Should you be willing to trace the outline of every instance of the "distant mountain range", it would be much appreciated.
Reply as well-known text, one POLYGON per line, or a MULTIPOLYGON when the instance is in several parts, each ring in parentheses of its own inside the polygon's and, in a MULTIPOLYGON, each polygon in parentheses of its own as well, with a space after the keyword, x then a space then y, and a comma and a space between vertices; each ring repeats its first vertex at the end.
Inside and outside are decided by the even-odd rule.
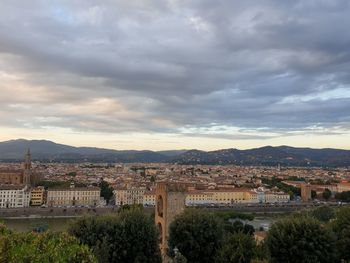
POLYGON ((258 148, 245 150, 231 149, 226 149, 214 151, 187 150, 159 151, 114 150, 90 147, 76 147, 60 144, 45 140, 29 140, 19 139, 2 142, 0 142, 0 161, 21 161, 24 157, 25 151, 30 148, 33 160, 56 162, 119 162, 123 163, 138 162, 151 163, 160 162, 164 162, 184 164, 216 164, 265 165, 274 166, 279 164, 283 165, 298 166, 350 166, 350 150, 298 148, 286 146, 273 147, 269 146, 258 148))

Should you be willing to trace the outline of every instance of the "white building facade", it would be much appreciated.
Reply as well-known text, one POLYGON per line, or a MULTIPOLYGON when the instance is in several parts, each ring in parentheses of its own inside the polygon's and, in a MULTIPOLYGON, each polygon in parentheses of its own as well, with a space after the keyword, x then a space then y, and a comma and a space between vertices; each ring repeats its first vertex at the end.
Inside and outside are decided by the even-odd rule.
POLYGON ((100 204, 100 188, 94 187, 81 187, 83 188, 49 189, 47 191, 47 205, 51 207, 62 206, 84 206, 88 205, 91 206, 95 206, 100 204))
POLYGON ((0 188, 0 208, 14 208, 29 207, 30 199, 30 192, 27 186, 23 185, 1 185, 0 188))

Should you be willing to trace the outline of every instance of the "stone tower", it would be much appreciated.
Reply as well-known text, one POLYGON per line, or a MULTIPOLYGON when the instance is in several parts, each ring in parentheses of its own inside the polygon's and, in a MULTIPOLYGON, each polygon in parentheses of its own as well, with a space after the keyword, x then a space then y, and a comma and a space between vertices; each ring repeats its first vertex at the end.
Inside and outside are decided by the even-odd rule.
POLYGON ((31 155, 29 147, 25 156, 24 169, 26 170, 30 170, 31 168, 31 155))
POLYGON ((156 193, 155 222, 159 230, 160 236, 160 247, 163 259, 165 257, 167 250, 168 246, 167 242, 169 233, 169 227, 170 223, 174 220, 175 216, 183 212, 185 207, 186 190, 187 190, 185 185, 176 183, 158 182, 156 188, 156 193))
POLYGON ((305 184, 301 184, 301 198, 303 202, 308 202, 312 200, 311 189, 311 185, 308 183, 303 183, 305 184))
POLYGON ((24 166, 23 177, 23 184, 28 185, 28 187, 31 183, 31 155, 29 147, 28 150, 25 156, 24 166))

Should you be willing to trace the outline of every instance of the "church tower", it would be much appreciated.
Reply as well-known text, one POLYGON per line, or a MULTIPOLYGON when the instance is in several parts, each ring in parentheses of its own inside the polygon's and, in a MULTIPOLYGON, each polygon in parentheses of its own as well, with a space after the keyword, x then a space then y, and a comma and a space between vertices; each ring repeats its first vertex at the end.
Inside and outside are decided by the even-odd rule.
POLYGON ((24 167, 25 170, 30 170, 31 168, 31 155, 29 147, 25 156, 25 160, 24 167))
POLYGON ((25 156, 24 166, 23 179, 23 184, 27 185, 28 187, 31 183, 31 155, 29 147, 28 150, 25 156))

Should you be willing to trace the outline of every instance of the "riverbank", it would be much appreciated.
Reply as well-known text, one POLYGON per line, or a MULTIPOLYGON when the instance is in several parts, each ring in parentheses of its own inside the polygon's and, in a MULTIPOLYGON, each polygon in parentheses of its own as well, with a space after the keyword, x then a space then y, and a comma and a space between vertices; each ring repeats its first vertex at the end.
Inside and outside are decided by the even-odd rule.
MULTIPOLYGON (((47 230, 55 232, 64 231, 68 230, 69 225, 78 217, 60 217, 48 218, 50 217, 44 218, 11 218, 1 219, 8 229, 15 231, 24 232, 31 231, 36 228, 41 227, 47 230)), ((258 216, 251 221, 247 221, 247 223, 253 225, 257 230, 261 226, 269 226, 273 222, 279 218, 266 216, 258 216)))
MULTIPOLYGON (((84 207, 57 207, 43 208, 39 207, 17 208, 8 208, 0 209, 0 218, 47 218, 70 217, 80 217, 86 215, 100 215, 118 212, 119 207, 115 206, 107 206, 105 207, 96 207, 92 208, 84 207)), ((312 209, 323 205, 325 204, 307 203, 284 203, 282 204, 235 204, 228 207, 224 207, 220 206, 216 207, 195 207, 201 209, 206 209, 212 211, 233 211, 241 213, 247 213, 264 215, 271 214, 290 213, 296 211, 312 209)), ((148 213, 154 213, 154 207, 144 207, 145 211, 148 213)), ((327 205, 335 207, 338 206, 337 203, 327 203, 327 205)))
POLYGON ((28 218, 62 218, 80 217, 86 215, 100 215, 112 213, 116 213, 118 211, 118 207, 100 207, 92 208, 80 207, 82 208, 76 207, 62 208, 54 207, 50 208, 32 207, 26 208, 12 208, 0 209, 0 219, 9 218, 13 219, 28 218))

